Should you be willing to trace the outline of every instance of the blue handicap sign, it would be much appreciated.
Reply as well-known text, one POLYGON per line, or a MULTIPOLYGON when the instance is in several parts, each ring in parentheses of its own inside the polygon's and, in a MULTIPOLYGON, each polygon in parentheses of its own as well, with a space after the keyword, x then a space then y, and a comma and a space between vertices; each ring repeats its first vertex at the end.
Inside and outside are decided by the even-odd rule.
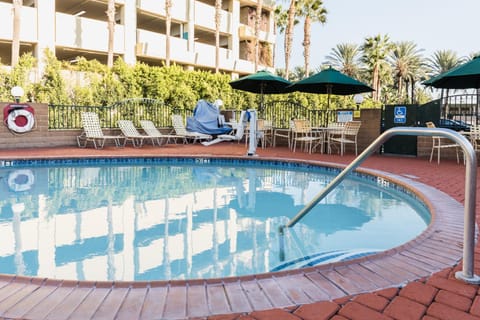
POLYGON ((397 123, 402 124, 406 123, 406 115, 407 111, 406 106, 397 106, 395 107, 394 108, 394 123, 397 123))

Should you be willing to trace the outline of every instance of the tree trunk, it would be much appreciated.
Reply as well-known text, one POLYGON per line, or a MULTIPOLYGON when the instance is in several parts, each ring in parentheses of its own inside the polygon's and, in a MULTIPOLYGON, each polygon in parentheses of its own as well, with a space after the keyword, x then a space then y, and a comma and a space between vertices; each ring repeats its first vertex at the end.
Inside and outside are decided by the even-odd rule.
POLYGON ((373 71, 373 77, 372 81, 373 89, 375 90, 372 95, 374 101, 378 101, 379 96, 378 80, 379 76, 378 65, 375 65, 373 71))
POLYGON ((398 88, 397 93, 399 98, 403 98, 403 78, 400 76, 398 79, 398 88))
POLYGON ((13 0, 13 32, 12 43, 11 64, 11 68, 15 67, 18 62, 20 54, 20 39, 21 17, 21 9, 23 5, 23 0, 13 0))
POLYGON ((215 73, 219 73, 220 55, 220 32, 221 16, 222 0, 216 0, 215 3, 215 47, 216 45, 215 52, 215 73))
POLYGON ((410 84, 411 88, 411 103, 414 104, 415 102, 416 97, 415 94, 415 81, 412 80, 410 84))
POLYGON ((291 53, 291 48, 293 40, 294 24, 295 17, 296 13, 296 9, 295 4, 296 4, 296 0, 291 0, 290 5, 288 12, 287 26, 285 32, 285 40, 284 44, 285 58, 285 78, 288 79, 289 75, 289 65, 291 53))
POLYGON ((311 36, 311 21, 310 16, 306 15, 305 17, 304 24, 304 39, 303 43, 304 49, 305 77, 309 77, 309 66, 310 48, 311 40, 310 42, 311 36))
POLYGON ((170 42, 171 24, 171 12, 172 2, 171 0, 167 0, 165 1, 166 21, 166 57, 165 55, 166 63, 166 67, 170 66, 170 54, 171 46, 170 42))
POLYGON ((107 11, 108 23, 108 48, 107 65, 108 69, 113 67, 114 49, 114 44, 115 22, 115 1, 113 0, 109 0, 108 3, 107 11))
POLYGON ((262 14, 263 0, 258 0, 256 12, 255 27, 255 72, 259 71, 258 70, 259 58, 260 55, 259 51, 259 42, 260 26, 262 19, 262 14))

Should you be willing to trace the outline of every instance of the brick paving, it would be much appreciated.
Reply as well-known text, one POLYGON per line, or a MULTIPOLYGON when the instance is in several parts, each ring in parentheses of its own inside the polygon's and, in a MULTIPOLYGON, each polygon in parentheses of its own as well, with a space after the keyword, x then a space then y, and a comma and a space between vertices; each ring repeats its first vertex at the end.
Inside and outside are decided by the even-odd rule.
MULTIPOLYGON (((188 307, 199 310, 199 317, 191 317, 197 319, 255 319, 259 320, 268 319, 419 319, 427 320, 440 319, 480 319, 480 291, 478 285, 470 285, 455 279, 454 272, 461 270, 461 264, 453 263, 447 267, 428 275, 397 286, 374 289, 358 294, 313 302, 288 305, 282 307, 256 311, 241 311, 245 307, 240 300, 236 301, 238 312, 226 312, 221 315, 221 310, 228 310, 221 299, 216 307, 216 315, 205 317, 200 315, 203 302, 188 307)), ((158 318, 160 301, 148 301, 149 297, 144 289, 133 291, 126 287, 116 287, 114 291, 111 284, 97 283, 94 291, 89 285, 63 282, 56 280, 26 279, 19 277, 13 280, 4 275, 0 280, 0 315, 7 319, 40 319, 49 318, 66 319, 68 314, 70 319, 102 318, 151 319, 158 318), (134 293, 133 300, 124 300, 125 296, 134 293), (70 297, 62 308, 58 307, 66 297, 70 297), (143 305, 141 311, 139 305, 130 301, 142 301, 143 305), (43 286, 44 282, 50 282, 56 289, 51 286, 43 286), (75 287, 75 295, 68 295, 75 287), (27 283, 39 286, 33 289, 27 283), (127 313, 120 312, 128 309, 127 313)), ((384 171, 410 178, 433 187, 449 195, 458 202, 463 202, 465 185, 465 168, 454 161, 442 160, 441 164, 430 163, 424 158, 397 157, 373 155, 361 167, 384 171)), ((237 144, 224 143, 206 148, 199 145, 171 145, 159 148, 145 147, 139 149, 127 148, 122 149, 110 148, 99 150, 72 148, 0 150, 0 159, 76 156, 80 157, 117 156, 167 156, 184 155, 207 156, 214 155, 245 156, 245 147, 237 144)), ((332 155, 308 154, 300 152, 293 153, 285 148, 268 148, 257 150, 259 157, 300 159, 341 164, 349 163, 354 157, 348 154, 343 157, 332 155)), ((168 310, 162 310, 163 314, 169 313, 172 319, 181 319, 187 317, 187 311, 181 306, 185 298, 184 287, 168 287, 175 295, 162 293, 163 287, 152 285, 148 291, 158 290, 158 297, 178 297, 177 303, 167 304, 168 310)), ((435 264, 436 248, 431 248, 430 252, 424 252, 426 265, 435 264)), ((480 261, 479 246, 475 248, 476 275, 480 273, 478 265, 480 261)), ((259 290, 274 290, 266 278, 259 290)), ((391 267, 401 265, 395 258, 389 258, 391 267)), ((235 293, 235 282, 224 287, 235 293)), ((477 187, 477 213, 480 204, 477 187)), ((296 289, 293 283, 290 290, 296 289)), ((200 299, 205 296, 199 294, 200 299)), ((401 266, 396 269, 403 270, 401 266)))

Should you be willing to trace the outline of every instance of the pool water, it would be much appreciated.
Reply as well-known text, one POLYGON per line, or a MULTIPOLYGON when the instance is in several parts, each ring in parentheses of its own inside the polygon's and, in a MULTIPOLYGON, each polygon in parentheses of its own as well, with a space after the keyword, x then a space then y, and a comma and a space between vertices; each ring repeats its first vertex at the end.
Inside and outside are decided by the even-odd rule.
POLYGON ((381 179, 356 174, 347 179, 292 228, 279 233, 279 227, 286 224, 302 207, 333 179, 336 169, 278 162, 200 159, 180 160, 131 159, 119 161, 105 159, 100 161, 58 161, 33 163, 0 163, 0 273, 78 280, 160 280, 229 277, 292 269, 358 257, 398 246, 419 235, 428 225, 430 216, 425 207, 412 194, 381 179))

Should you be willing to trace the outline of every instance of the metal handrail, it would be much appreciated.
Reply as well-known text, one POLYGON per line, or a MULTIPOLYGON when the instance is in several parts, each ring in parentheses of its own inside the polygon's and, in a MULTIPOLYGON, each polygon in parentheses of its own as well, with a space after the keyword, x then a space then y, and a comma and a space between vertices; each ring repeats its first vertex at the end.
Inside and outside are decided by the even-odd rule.
POLYGON ((416 136, 439 136, 451 139, 455 142, 462 148, 466 162, 465 193, 464 222, 463 270, 456 273, 456 278, 474 284, 480 284, 480 277, 474 274, 475 216, 476 192, 477 161, 475 151, 472 145, 465 137, 458 133, 449 129, 435 128, 401 127, 395 127, 386 131, 375 140, 319 193, 296 214, 286 225, 281 227, 279 231, 286 227, 292 227, 318 203, 328 195, 337 185, 343 181, 345 177, 359 166, 368 157, 378 149, 383 144, 393 136, 399 135, 416 136))

